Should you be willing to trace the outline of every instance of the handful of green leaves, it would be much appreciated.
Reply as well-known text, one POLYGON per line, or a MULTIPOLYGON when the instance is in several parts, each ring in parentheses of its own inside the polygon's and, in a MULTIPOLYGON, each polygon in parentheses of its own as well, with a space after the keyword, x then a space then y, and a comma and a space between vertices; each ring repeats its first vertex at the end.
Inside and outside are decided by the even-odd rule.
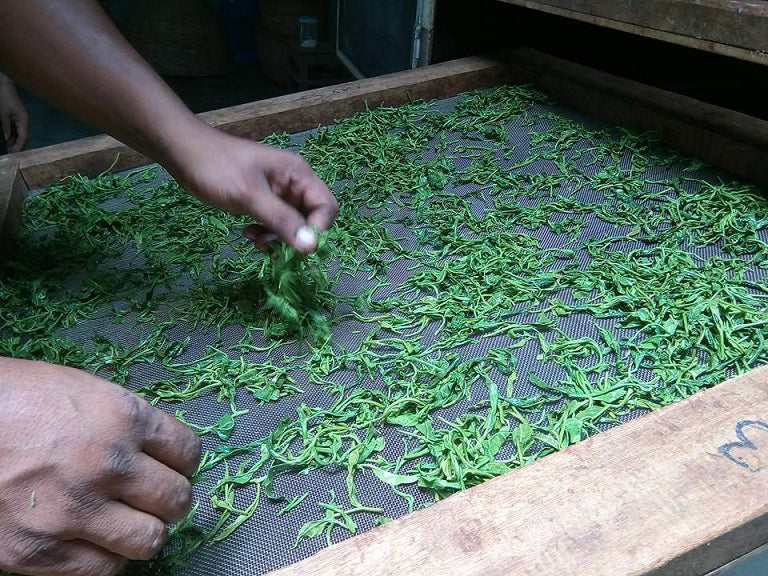
POLYGON ((260 275, 264 283, 264 289, 267 296, 266 304, 276 315, 276 319, 270 323, 265 334, 271 338, 281 338, 287 335, 313 338, 317 343, 324 344, 330 337, 331 333, 328 319, 321 311, 333 309, 333 300, 326 271, 328 266, 321 265, 329 258, 332 251, 327 240, 327 235, 316 231, 318 242, 316 251, 306 256, 284 243, 280 243, 272 248, 265 259, 260 275))

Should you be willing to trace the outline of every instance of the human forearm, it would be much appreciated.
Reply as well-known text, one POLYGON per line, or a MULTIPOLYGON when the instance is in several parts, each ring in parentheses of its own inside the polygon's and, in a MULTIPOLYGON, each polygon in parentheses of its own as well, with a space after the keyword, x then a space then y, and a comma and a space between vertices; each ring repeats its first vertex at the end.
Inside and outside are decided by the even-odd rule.
POLYGON ((25 0, 0 3, 0 67, 22 85, 76 117, 110 134, 159 162, 171 167, 179 161, 174 155, 178 155, 186 140, 194 138, 202 124, 122 36, 97 2, 90 0, 25 0))
POLYGON ((187 191, 216 206, 235 214, 249 214, 259 223, 247 230, 247 235, 259 247, 275 234, 303 253, 317 247, 313 229, 326 230, 339 210, 336 199, 303 158, 294 153, 268 148, 250 140, 226 135, 199 120, 121 35, 95 0, 14 0, 0 3, 0 66, 20 83, 80 119, 104 131, 163 165, 187 191))

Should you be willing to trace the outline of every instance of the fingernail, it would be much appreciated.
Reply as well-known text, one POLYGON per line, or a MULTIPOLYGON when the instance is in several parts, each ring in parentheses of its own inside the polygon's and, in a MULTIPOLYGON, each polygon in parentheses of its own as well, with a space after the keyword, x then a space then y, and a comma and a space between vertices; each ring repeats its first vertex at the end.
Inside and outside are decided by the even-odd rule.
POLYGON ((297 230, 295 237, 297 243, 300 247, 304 247, 308 249, 313 249, 316 244, 316 236, 313 230, 305 226, 303 226, 297 230))

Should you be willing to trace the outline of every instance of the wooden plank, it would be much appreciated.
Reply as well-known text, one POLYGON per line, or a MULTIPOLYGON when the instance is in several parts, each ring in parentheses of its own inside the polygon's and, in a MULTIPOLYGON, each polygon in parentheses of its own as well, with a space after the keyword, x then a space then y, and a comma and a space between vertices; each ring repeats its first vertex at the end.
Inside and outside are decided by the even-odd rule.
MULTIPOLYGON (((200 118, 207 123, 229 133, 255 139, 260 139, 274 132, 295 132, 331 123, 338 118, 347 117, 367 106, 399 105, 414 99, 447 97, 474 88, 488 87, 510 80, 509 69, 496 58, 478 56, 456 60, 419 69, 292 94, 200 114, 200 118)), ((102 172, 116 161, 115 169, 120 170, 147 164, 150 160, 110 137, 101 135, 19 153, 22 172, 31 189, 52 183, 70 174, 79 173, 92 176, 102 172)))
POLYGON ((396 106, 420 99, 446 98, 468 90, 488 87, 516 80, 514 67, 510 67, 507 60, 501 56, 474 56, 407 71, 354 81, 338 85, 288 95, 260 102, 250 103, 201 114, 205 121, 229 133, 252 138, 262 138, 274 132, 295 132, 333 123, 336 119, 348 117, 369 107, 396 106))
POLYGON ((444 574, 454 576, 536 575, 643 576, 701 576, 768 541, 768 366, 761 367, 682 401, 603 432, 571 447, 448 498, 436 504, 326 548, 310 558, 270 573, 270 576, 349 575, 370 576, 444 574))
MULTIPOLYGON (((532 82, 567 104, 610 122, 646 129, 663 129, 667 143, 681 151, 701 158, 748 182, 765 186, 768 182, 768 164, 764 162, 764 152, 768 147, 768 121, 742 114, 585 67, 529 49, 518 49, 504 55, 466 58, 409 71, 302 92, 201 114, 203 120, 229 133, 259 139, 273 132, 296 131, 327 124, 370 106, 401 104, 410 100, 448 97, 467 90, 495 85, 503 82, 520 83, 532 82)), ((115 169, 124 169, 148 163, 147 159, 106 135, 18 153, 22 174, 30 188, 44 186, 72 173, 95 175, 109 167, 118 158, 115 169)))
POLYGON ((768 64, 768 3, 758 0, 560 0, 500 0, 508 3, 625 32, 763 64, 768 64))
POLYGON ((0 158, 0 264, 13 249, 15 237, 21 225, 22 209, 28 190, 19 168, 19 161, 15 154, 0 158))
POLYGON ((95 176, 114 165, 114 170, 123 170, 150 163, 149 159, 109 136, 101 135, 29 150, 17 154, 22 174, 30 189, 34 189, 54 183, 69 175, 80 174, 95 176))
POLYGON ((0 158, 0 233, 2 233, 4 223, 8 207, 11 201, 13 185, 18 168, 18 161, 7 156, 0 158))

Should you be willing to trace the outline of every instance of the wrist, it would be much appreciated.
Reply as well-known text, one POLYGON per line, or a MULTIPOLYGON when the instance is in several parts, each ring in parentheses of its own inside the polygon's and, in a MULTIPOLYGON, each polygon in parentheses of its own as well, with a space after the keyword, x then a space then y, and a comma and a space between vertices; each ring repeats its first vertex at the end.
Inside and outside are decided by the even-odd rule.
POLYGON ((183 181, 187 176, 188 167, 202 160, 201 144, 210 138, 210 132, 214 130, 190 112, 183 111, 175 117, 166 116, 161 120, 153 123, 150 130, 143 132, 139 136, 141 140, 140 151, 161 165, 175 178, 183 181))

